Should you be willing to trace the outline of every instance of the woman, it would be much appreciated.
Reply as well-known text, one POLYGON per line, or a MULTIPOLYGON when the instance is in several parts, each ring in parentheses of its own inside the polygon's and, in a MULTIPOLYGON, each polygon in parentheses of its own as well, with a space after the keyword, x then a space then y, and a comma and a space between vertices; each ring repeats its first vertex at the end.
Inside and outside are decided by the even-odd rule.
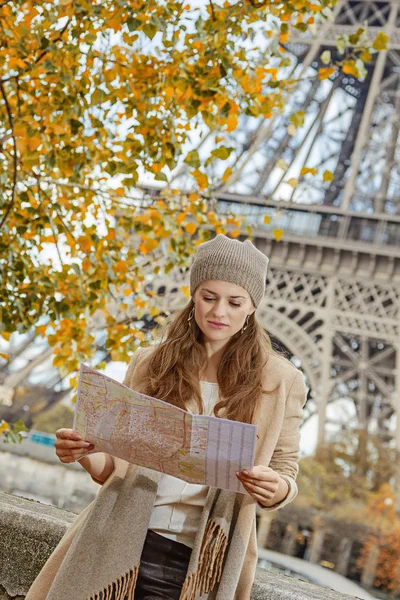
POLYGON ((293 364, 272 349, 269 337, 258 323, 255 312, 264 297, 268 258, 248 240, 242 242, 220 235, 200 245, 190 271, 191 301, 167 326, 167 337, 156 345, 138 350, 130 363, 124 383, 133 389, 188 410, 258 425, 255 467, 236 474, 248 494, 237 493, 207 486, 188 484, 176 478, 101 453, 85 454, 93 448, 70 429, 57 430, 56 454, 63 463, 78 461, 101 487, 96 499, 80 514, 65 534, 31 587, 26 600, 155 600, 159 599, 194 600, 249 600, 257 561, 256 529, 255 525, 256 505, 267 511, 275 510, 291 502, 297 494, 296 478, 298 470, 299 429, 306 393, 303 375, 293 364))

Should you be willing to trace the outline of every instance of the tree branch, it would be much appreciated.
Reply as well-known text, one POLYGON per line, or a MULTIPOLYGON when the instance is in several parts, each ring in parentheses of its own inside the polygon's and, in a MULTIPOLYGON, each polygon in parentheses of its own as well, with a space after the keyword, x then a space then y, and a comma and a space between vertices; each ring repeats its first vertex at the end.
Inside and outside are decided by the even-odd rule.
POLYGON ((1 229, 9 215, 13 207, 15 202, 15 198, 17 179, 17 163, 18 159, 16 141, 14 133, 14 126, 12 113, 4 87, 3 83, 0 83, 0 90, 5 104, 8 117, 9 125, 11 130, 11 134, 13 141, 14 150, 13 161, 13 178, 12 185, 11 198, 10 202, 0 223, 0 229, 1 229))

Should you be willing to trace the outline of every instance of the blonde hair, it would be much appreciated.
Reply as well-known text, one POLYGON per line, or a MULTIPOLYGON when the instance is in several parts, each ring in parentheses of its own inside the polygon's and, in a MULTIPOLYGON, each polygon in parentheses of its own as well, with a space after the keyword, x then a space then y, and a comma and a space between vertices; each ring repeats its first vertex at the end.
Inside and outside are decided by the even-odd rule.
MULTIPOLYGON (((199 375, 208 362, 205 346, 201 343, 202 333, 194 318, 188 323, 188 317, 194 305, 192 298, 187 306, 169 317, 159 331, 159 341, 150 356, 146 376, 138 391, 165 401, 186 410, 186 400, 193 398, 197 405, 199 414, 204 414, 203 404, 200 390, 199 375)), ((237 332, 228 342, 217 371, 217 378, 219 386, 219 399, 214 408, 215 416, 219 416, 220 410, 225 409, 224 418, 242 422, 251 423, 256 408, 264 393, 271 393, 262 387, 263 371, 271 354, 280 355, 272 346, 269 335, 258 322, 254 311, 248 319, 248 325, 244 332, 237 332)))

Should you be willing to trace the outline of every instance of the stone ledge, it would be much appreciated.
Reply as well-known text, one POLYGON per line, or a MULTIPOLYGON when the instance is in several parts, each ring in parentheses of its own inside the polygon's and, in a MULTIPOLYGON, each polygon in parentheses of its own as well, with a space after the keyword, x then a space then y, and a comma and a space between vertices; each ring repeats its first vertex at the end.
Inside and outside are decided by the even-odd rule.
MULTIPOLYGON (((0 492, 0 600, 23 600, 31 584, 69 526, 76 518, 76 514, 32 500, 17 497, 5 492, 0 492)), ((353 597, 295 579, 291 577, 269 572, 263 569, 257 569, 251 600, 351 600, 353 597)))

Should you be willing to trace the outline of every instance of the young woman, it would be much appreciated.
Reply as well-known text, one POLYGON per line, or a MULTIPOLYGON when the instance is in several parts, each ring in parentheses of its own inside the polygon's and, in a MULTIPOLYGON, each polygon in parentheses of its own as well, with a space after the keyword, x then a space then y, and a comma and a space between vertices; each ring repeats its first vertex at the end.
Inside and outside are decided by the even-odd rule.
POLYGON ((272 349, 270 339, 257 320, 255 312, 264 297, 268 258, 248 240, 242 242, 220 235, 200 245, 190 271, 191 301, 164 327, 167 334, 157 345, 137 350, 128 368, 124 383, 133 389, 171 403, 194 413, 206 414, 258 425, 255 467, 236 473, 248 494, 186 483, 177 478, 135 465, 103 453, 84 454, 93 448, 71 429, 58 429, 55 452, 63 464, 77 460, 101 486, 97 498, 84 509, 67 531, 35 580, 26 600, 211 600, 249 600, 257 561, 255 516, 257 506, 266 511, 276 510, 293 500, 297 493, 296 479, 298 470, 299 430, 306 393, 303 375, 292 363, 272 349))

